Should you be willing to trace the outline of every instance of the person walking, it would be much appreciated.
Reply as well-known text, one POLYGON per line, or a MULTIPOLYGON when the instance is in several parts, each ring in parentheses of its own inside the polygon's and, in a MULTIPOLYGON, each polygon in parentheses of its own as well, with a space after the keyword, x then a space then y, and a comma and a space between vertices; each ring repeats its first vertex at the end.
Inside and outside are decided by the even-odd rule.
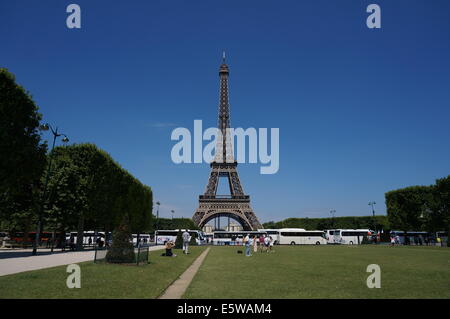
POLYGON ((395 237, 392 235, 390 238, 390 245, 393 246, 395 245, 395 237))
POLYGON ((243 242, 245 246, 245 256, 251 256, 251 250, 250 252, 251 243, 249 234, 247 234, 243 241, 243 242))
POLYGON ((274 242, 273 238, 270 236, 269 237, 269 248, 270 252, 274 252, 273 248, 274 242))
POLYGON ((260 252, 263 252, 264 246, 264 236, 261 234, 259 238, 259 246, 260 252))
POLYGON ((270 240, 269 236, 266 236, 264 239, 264 243, 265 251, 268 253, 269 252, 270 240))
POLYGON ((253 249, 254 253, 257 253, 258 249, 258 242, 256 234, 253 239, 253 249))
POLYGON ((188 231, 186 230, 185 230, 182 235, 183 243, 183 252, 184 254, 188 254, 188 250, 189 244, 191 237, 188 231))

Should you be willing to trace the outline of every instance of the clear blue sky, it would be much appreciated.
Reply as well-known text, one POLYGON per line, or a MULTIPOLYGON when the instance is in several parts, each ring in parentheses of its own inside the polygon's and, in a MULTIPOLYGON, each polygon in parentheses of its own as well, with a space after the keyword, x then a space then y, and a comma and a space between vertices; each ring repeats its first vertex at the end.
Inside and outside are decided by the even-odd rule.
POLYGON ((280 127, 280 171, 274 175, 259 175, 259 164, 242 164, 239 170, 244 189, 251 197, 254 210, 262 222, 290 217, 325 217, 334 208, 337 216, 370 215, 369 201, 377 201, 376 212, 385 214, 384 192, 411 185, 427 185, 450 173, 450 1, 348 0, 260 0, 122 1, 62 0, 28 1, 19 0, 0 2, 0 65, 15 74, 18 82, 30 91, 44 116, 44 121, 57 125, 75 142, 93 142, 110 153, 121 165, 154 190, 154 198, 162 203, 160 214, 169 218, 171 208, 176 211, 175 216, 191 217, 206 186, 209 170, 206 164, 175 165, 171 162, 170 151, 174 143, 170 139, 171 130, 178 126, 192 128, 194 119, 202 119, 207 126, 216 126, 218 98, 218 70, 222 50, 226 50, 231 72, 229 80, 233 127, 280 127), (371 3, 380 4, 382 12, 382 29, 370 31, 366 26, 366 6, 371 3), (67 29, 65 7, 71 3, 80 4, 82 12, 82 30, 67 29))

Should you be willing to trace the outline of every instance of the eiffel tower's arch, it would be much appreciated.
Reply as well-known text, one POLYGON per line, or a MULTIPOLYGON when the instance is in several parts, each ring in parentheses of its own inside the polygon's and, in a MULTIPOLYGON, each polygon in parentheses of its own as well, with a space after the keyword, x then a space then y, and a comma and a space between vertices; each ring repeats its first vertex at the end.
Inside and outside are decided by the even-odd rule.
POLYGON ((205 193, 199 196, 199 206, 194 214, 193 219, 194 223, 201 228, 209 221, 215 217, 224 216, 229 216, 240 222, 244 230, 256 230, 262 227, 251 207, 250 202, 250 196, 245 194, 242 187, 237 170, 238 163, 234 160, 231 139, 229 135, 230 121, 230 115, 228 97, 228 81, 229 69, 224 58, 219 70, 220 84, 220 92, 218 122, 218 128, 221 132, 222 138, 217 140, 215 160, 210 164, 211 169, 209 178, 205 193), (217 191, 220 178, 227 178, 230 191, 230 196, 225 196, 217 195, 217 191))
POLYGON ((201 227, 201 229, 212 220, 219 217, 223 217, 230 218, 238 222, 242 227, 244 231, 252 230, 252 226, 248 220, 244 217, 243 216, 241 212, 234 211, 226 212, 222 211, 210 210, 204 216, 203 220, 199 223, 199 227, 201 227))

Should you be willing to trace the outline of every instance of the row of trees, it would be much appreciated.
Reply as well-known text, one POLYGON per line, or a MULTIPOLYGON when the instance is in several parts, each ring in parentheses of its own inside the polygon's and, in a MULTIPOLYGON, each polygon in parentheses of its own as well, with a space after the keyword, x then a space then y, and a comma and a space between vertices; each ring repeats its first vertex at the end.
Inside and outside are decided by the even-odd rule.
POLYGON ((450 230, 450 175, 444 178, 438 179, 434 185, 426 186, 414 186, 391 191, 385 194, 388 218, 392 228, 405 231, 412 230, 421 230, 431 232, 450 230))
POLYGON ((16 83, 14 76, 5 69, 0 70, 0 228, 12 231, 34 231, 38 220, 41 220, 41 229, 58 232, 62 235, 69 230, 78 229, 79 246, 83 241, 81 237, 84 229, 110 231, 124 224, 134 233, 148 231, 152 226, 152 190, 140 182, 113 160, 110 155, 91 144, 85 144, 57 147, 47 156, 47 144, 41 140, 39 129, 42 117, 29 93, 16 83))
POLYGON ((387 216, 379 215, 374 218, 371 216, 351 216, 343 217, 321 218, 290 218, 277 222, 272 221, 263 224, 264 228, 278 229, 281 228, 303 228, 309 230, 321 230, 337 228, 338 229, 375 229, 379 230, 383 229, 385 230, 390 228, 389 222, 387 216))
POLYGON ((92 144, 81 144, 77 145, 56 147, 49 156, 54 162, 48 185, 48 197, 45 214, 48 225, 54 230, 78 229, 78 236, 82 236, 83 230, 90 229, 110 231, 126 223, 132 233, 141 233, 150 229, 152 220, 152 192, 150 188, 144 185, 116 163, 109 155, 92 144))
POLYGON ((40 204, 39 198, 42 190, 41 178, 45 169, 46 163, 47 144, 41 141, 39 127, 42 117, 35 103, 28 92, 22 87, 16 84, 14 76, 7 70, 0 67, 0 224, 3 229, 23 229, 31 227, 31 224, 36 223, 37 212, 40 204))
POLYGON ((150 232, 154 232, 157 229, 163 230, 176 229, 182 229, 199 230, 199 227, 195 225, 191 218, 172 218, 174 219, 166 218, 161 218, 157 219, 155 218, 152 223, 152 227, 150 228, 150 232))

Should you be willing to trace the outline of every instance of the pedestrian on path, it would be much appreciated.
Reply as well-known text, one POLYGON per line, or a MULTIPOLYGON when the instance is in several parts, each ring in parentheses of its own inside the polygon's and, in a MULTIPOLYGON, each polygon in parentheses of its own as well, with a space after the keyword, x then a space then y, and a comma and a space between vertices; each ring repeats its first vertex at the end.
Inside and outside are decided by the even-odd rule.
POLYGON ((191 238, 188 231, 186 229, 182 235, 183 241, 183 252, 186 254, 188 254, 189 243, 191 238))
POLYGON ((253 239, 253 249, 254 253, 257 253, 258 247, 257 248, 258 242, 256 234, 253 239))
POLYGON ((243 241, 245 246, 245 255, 248 256, 246 257, 251 256, 251 242, 249 234, 247 234, 243 241))

